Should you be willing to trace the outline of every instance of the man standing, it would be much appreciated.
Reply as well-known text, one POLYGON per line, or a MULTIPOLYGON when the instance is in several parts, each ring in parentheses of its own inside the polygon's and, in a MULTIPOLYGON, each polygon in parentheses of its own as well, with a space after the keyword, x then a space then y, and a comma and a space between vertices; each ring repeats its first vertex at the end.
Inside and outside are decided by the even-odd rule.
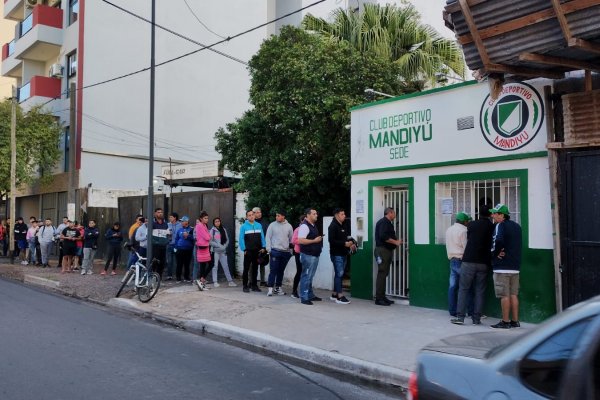
POLYGON ((355 243, 351 240, 350 233, 345 223, 346 217, 345 210, 339 208, 333 209, 334 218, 328 228, 328 238, 330 246, 330 257, 333 264, 335 274, 334 281, 334 291, 329 299, 339 304, 349 304, 350 302, 343 294, 342 281, 349 251, 355 243))
POLYGON ((154 212, 154 221, 152 227, 152 236, 151 234, 153 249, 153 257, 159 261, 156 265, 156 272, 162 277, 165 265, 166 257, 166 247, 169 242, 168 231, 168 225, 164 218, 164 214, 162 208, 156 208, 154 212))
MULTIPOLYGON (((179 221, 178 213, 174 212, 169 214, 168 220, 169 242, 167 246, 166 254, 167 272, 167 276, 166 280, 172 280, 175 269, 178 264, 175 251, 176 245, 176 240, 175 236, 178 230, 181 229, 182 225, 179 221)), ((188 274, 187 274, 189 279, 189 272, 188 274)))
POLYGON ((455 223, 446 230, 446 244, 447 256, 450 262, 450 271, 448 295, 448 301, 449 313, 452 317, 456 317, 457 307, 457 300, 461 267, 462 259, 467 242, 467 226, 472 217, 463 212, 457 212, 455 219, 455 223))
MULTIPOLYGON (((63 217, 62 222, 57 228, 56 230, 57 232, 57 236, 59 237, 63 231, 63 230, 69 226, 69 222, 68 217, 63 217)), ((57 267, 61 267, 64 253, 63 250, 63 245, 64 243, 62 239, 58 238, 59 258, 57 267)))
POLYGON ((313 301, 321 301, 322 299, 316 296, 313 291, 312 283, 318 265, 319 259, 322 249, 322 243, 323 237, 319 232, 315 225, 318 219, 318 212, 314 209, 305 209, 306 217, 300 226, 298 233, 298 241, 300 245, 300 257, 302 265, 302 273, 300 283, 300 293, 301 303, 307 305, 313 305, 313 301))
POLYGON ((50 267, 49 262, 49 258, 51 247, 55 241, 55 237, 57 234, 56 229, 52 225, 52 221, 50 218, 46 218, 44 222, 44 226, 38 231, 38 238, 40 245, 41 258, 43 268, 50 267))
POLYGON ((404 242, 397 238, 392 222, 396 218, 396 213, 393 208, 387 207, 384 211, 384 217, 377 222, 375 230, 375 242, 376 240, 375 256, 378 267, 376 282, 375 304, 381 306, 389 306, 395 302, 385 297, 386 281, 389 272, 394 250, 404 242))
MULTIPOLYGON (((260 282, 260 286, 267 286, 266 278, 265 273, 265 268, 269 263, 269 256, 265 254, 262 258, 261 256, 259 262, 260 282)), ((261 208, 255 206, 252 210, 255 216, 255 221, 261 225, 264 234, 266 234, 269 224, 267 220, 263 218, 261 208)))
POLYGON ((467 243, 463 255, 460 270, 459 287, 457 309, 457 317, 450 320, 455 324, 463 324, 468 301, 473 287, 474 289, 474 295, 472 319, 473 324, 477 325, 481 324, 481 319, 485 294, 487 273, 491 260, 489 250, 491 247, 492 236, 494 227, 490 219, 489 205, 482 205, 480 209, 479 219, 475 221, 470 222, 467 227, 467 243))
POLYGON ((492 256, 493 279, 496 297, 501 299, 502 320, 491 327, 498 329, 507 329, 520 327, 518 311, 519 307, 518 295, 519 287, 519 280, 522 246, 522 231, 520 225, 510 219, 510 213, 508 207, 503 204, 499 204, 494 208, 489 210, 492 214, 495 225, 491 250, 492 256), (512 312, 512 319, 508 319, 512 312))
POLYGON ((281 210, 276 213, 276 220, 268 226, 266 236, 266 248, 270 255, 270 271, 267 284, 268 288, 267 296, 278 295, 283 295, 287 294, 281 288, 285 269, 291 257, 291 253, 290 244, 292 240, 293 233, 293 229, 286 219, 286 212, 281 210))
POLYGON ((28 247, 26 236, 27 237, 28 228, 21 216, 16 219, 16 223, 14 227, 15 252, 15 256, 19 256, 21 260, 21 265, 27 265, 26 256, 26 250, 28 247))
POLYGON ((96 220, 90 219, 88 223, 88 227, 84 231, 83 254, 83 261, 81 275, 91 275, 93 272, 93 264, 95 256, 96 251, 98 247, 97 243, 99 235, 99 231, 96 225, 96 220))
POLYGON ((248 273, 252 273, 250 281, 252 287, 252 291, 257 292, 261 292, 257 284, 258 266, 258 258, 259 252, 263 252, 266 245, 263 230, 261 225, 255 221, 255 214, 253 210, 246 211, 246 222, 240 227, 239 242, 239 248, 244 253, 243 284, 243 291, 246 293, 250 292, 248 273))

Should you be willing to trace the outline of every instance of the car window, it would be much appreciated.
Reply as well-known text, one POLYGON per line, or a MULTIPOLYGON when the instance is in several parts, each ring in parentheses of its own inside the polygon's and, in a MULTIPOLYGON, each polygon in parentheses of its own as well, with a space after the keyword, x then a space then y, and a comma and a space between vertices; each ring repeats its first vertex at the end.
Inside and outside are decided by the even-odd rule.
POLYGON ((557 395, 561 380, 571 354, 583 332, 590 322, 590 319, 584 319, 558 332, 544 341, 531 351, 520 363, 520 376, 525 385, 534 391, 553 398, 557 395))

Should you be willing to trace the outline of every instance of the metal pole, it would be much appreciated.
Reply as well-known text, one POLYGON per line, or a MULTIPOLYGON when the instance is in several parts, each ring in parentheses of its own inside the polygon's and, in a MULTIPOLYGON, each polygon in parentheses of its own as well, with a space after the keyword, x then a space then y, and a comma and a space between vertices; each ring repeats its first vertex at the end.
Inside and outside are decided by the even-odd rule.
POLYGON ((154 173, 154 117, 155 95, 155 4, 155 0, 152 0, 151 7, 151 53, 150 84, 150 104, 149 145, 149 165, 148 198, 148 221, 147 226, 148 230, 147 253, 147 266, 149 271, 151 272, 153 255, 152 236, 154 212, 154 197, 153 199, 154 185, 153 181, 154 173))
POLYGON ((76 86, 74 82, 72 82, 69 89, 70 111, 69 133, 68 138, 69 143, 68 176, 68 194, 67 192, 68 200, 67 215, 70 221, 76 219, 75 210, 75 180, 76 158, 76 153, 77 149, 76 142, 76 86))
POLYGON ((11 162, 10 169, 11 173, 10 180, 10 219, 9 246, 11 257, 11 263, 14 263, 14 257, 15 243, 14 238, 16 211, 16 201, 15 197, 16 193, 16 119, 17 115, 16 111, 17 105, 17 90, 16 86, 12 86, 11 120, 11 162))

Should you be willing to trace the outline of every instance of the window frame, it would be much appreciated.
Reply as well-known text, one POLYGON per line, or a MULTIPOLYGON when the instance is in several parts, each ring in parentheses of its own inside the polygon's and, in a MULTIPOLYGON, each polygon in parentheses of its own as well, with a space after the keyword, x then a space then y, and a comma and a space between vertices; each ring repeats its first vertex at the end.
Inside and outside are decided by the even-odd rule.
POLYGON ((69 26, 78 21, 79 17, 79 0, 69 0, 68 7, 68 23, 67 25, 69 26), (76 8, 76 12, 74 12, 75 7, 76 8))

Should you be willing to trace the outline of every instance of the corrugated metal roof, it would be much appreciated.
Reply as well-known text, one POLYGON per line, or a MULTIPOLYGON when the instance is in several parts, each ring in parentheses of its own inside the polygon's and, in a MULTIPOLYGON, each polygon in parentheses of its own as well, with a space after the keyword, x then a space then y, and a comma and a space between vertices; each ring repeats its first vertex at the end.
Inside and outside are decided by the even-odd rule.
POLYGON ((569 146, 586 145, 596 143, 600 143, 600 89, 594 91, 582 92, 563 95, 564 124, 565 136, 565 145, 569 146))
MULTIPOLYGON (((569 46, 554 11, 550 0, 528 0, 524 1, 504 0, 471 0, 469 9, 478 33, 482 36, 483 46, 491 63, 513 66, 527 67, 545 71, 558 72, 584 68, 577 68, 520 60, 519 56, 524 53, 531 53, 596 64, 600 70, 600 54, 569 46), (519 20, 519 18, 529 18, 529 20, 519 20), (511 26, 511 20, 515 25, 511 26)), ((595 5, 585 4, 580 1, 562 0, 563 9, 568 11, 565 15, 572 38, 582 39, 600 46, 600 0, 595 5)), ((471 70, 484 69, 484 63, 481 58, 475 42, 471 39, 471 32, 462 11, 458 5, 458 0, 448 0, 446 8, 448 15, 446 19, 452 26, 463 48, 466 62, 471 70)))

